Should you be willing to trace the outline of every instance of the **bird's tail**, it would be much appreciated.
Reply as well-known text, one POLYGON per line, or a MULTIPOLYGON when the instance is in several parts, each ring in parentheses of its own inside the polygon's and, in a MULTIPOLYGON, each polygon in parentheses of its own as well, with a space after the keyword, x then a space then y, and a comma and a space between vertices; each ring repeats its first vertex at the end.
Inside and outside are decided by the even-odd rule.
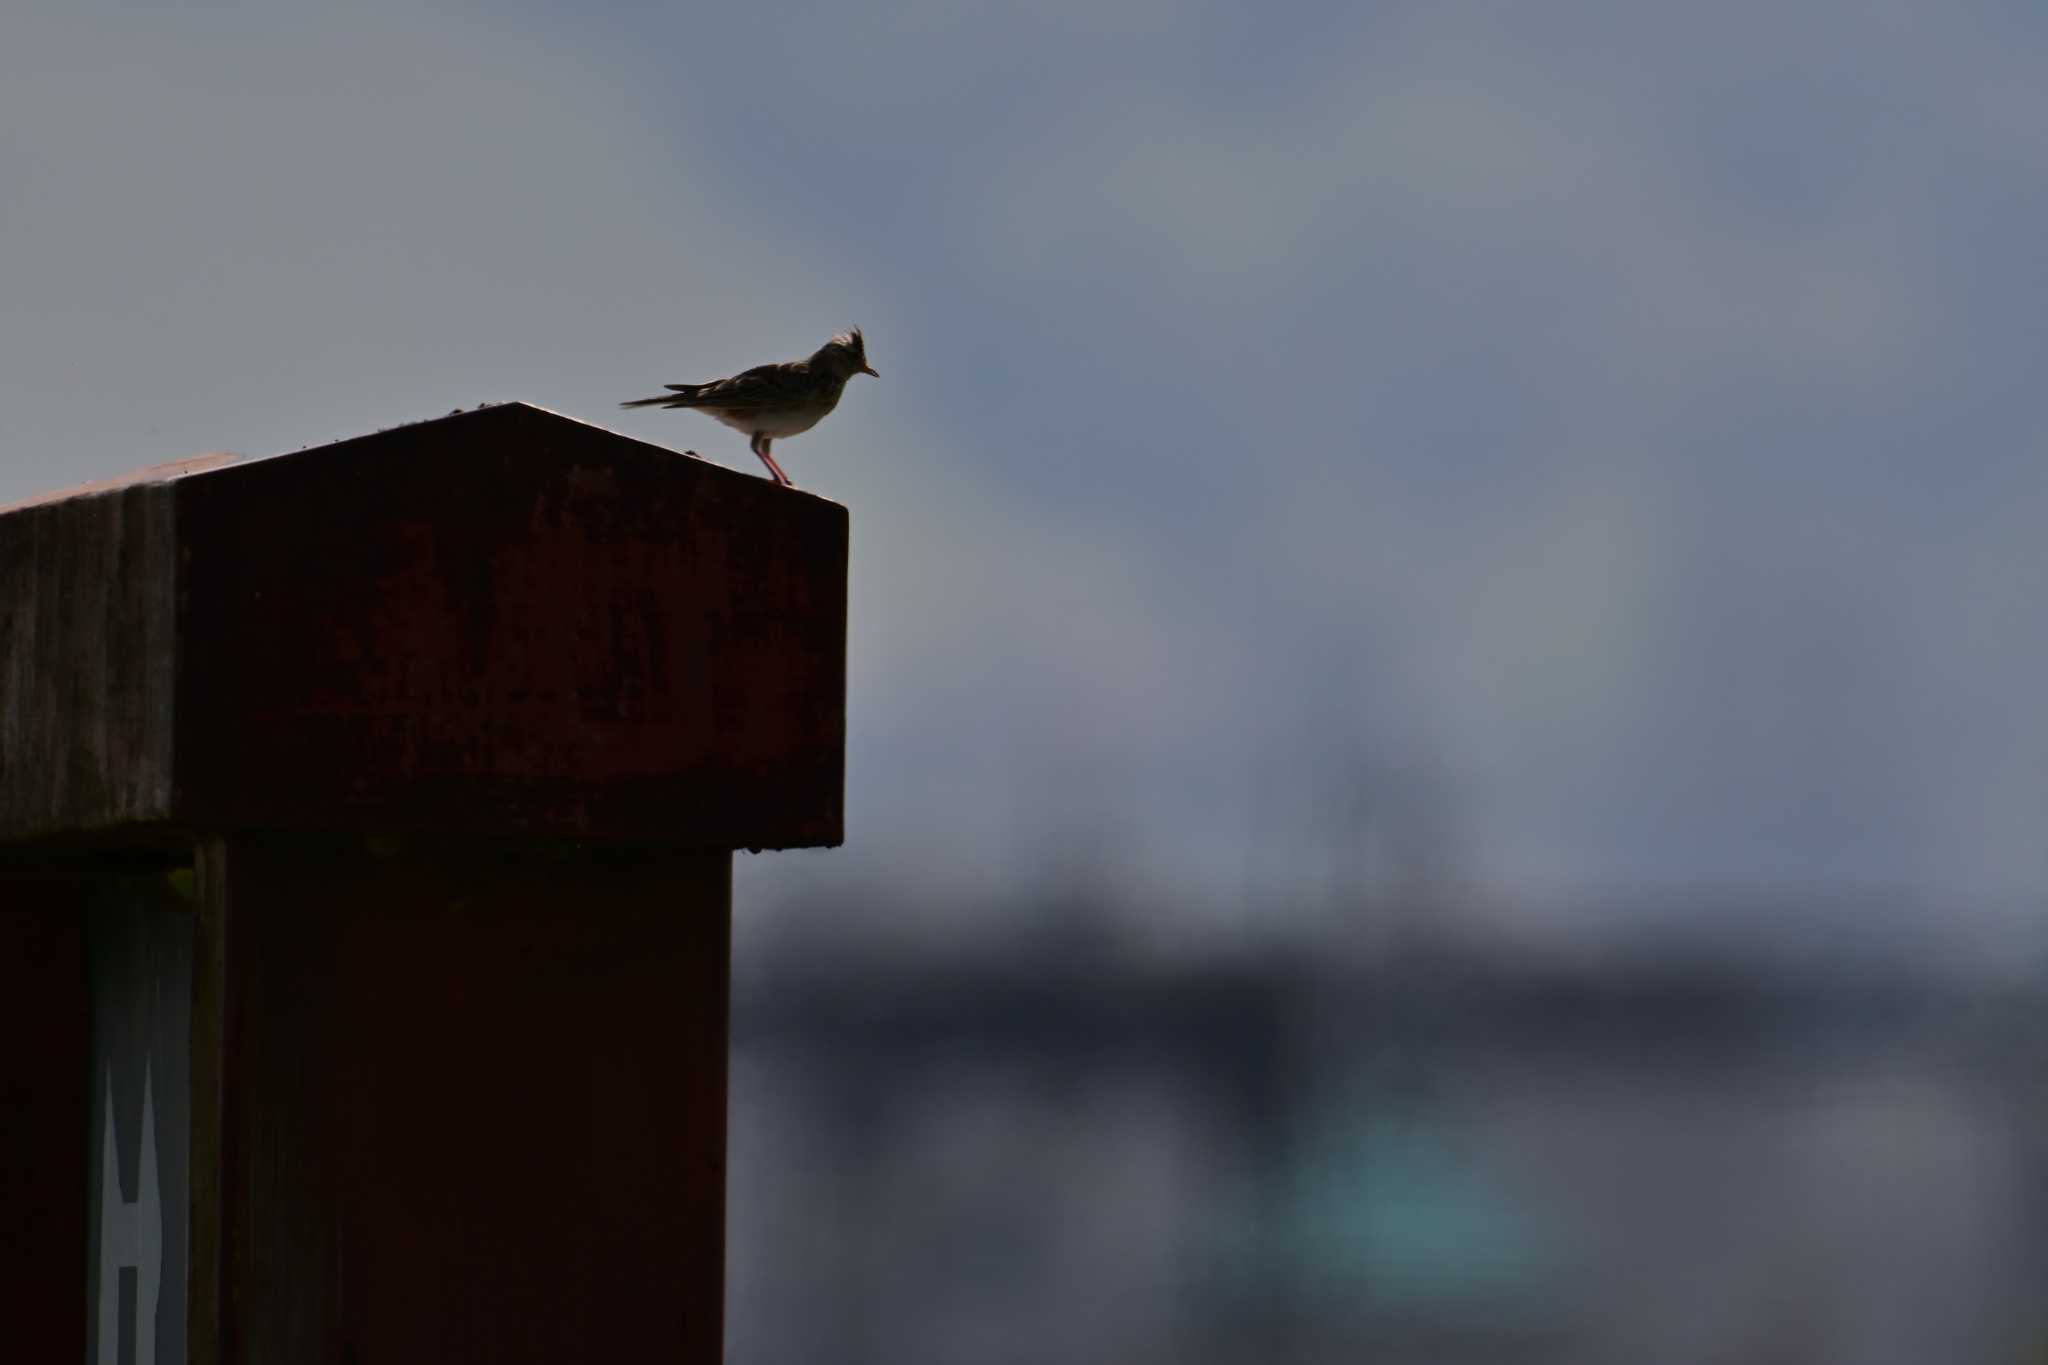
POLYGON ((696 406, 698 391, 704 386, 696 384, 675 384, 666 386, 672 392, 654 397, 622 402, 621 408, 637 408, 655 406, 671 408, 687 408, 696 406))

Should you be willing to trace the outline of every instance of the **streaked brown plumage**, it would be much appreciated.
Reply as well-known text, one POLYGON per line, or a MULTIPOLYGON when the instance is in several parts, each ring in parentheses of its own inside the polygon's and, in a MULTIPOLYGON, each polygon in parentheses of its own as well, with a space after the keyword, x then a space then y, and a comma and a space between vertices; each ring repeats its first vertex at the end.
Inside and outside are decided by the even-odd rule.
POLYGON ((668 394, 621 403, 622 407, 696 408, 731 427, 749 433, 751 450, 764 462, 777 484, 794 487, 770 452, 773 441, 809 430, 836 407, 847 381, 855 374, 879 375, 867 362, 862 334, 857 328, 835 336, 805 360, 758 366, 730 377, 699 384, 668 384, 668 394))

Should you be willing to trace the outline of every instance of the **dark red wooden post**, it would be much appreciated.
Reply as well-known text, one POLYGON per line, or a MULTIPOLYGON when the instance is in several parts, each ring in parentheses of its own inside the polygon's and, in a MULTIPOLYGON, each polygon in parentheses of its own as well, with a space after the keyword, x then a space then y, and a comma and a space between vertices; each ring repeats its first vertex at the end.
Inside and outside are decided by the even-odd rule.
POLYGON ((1 1356, 142 1362, 720 1359, 730 850, 836 844, 841 839, 847 518, 841 506, 512 403, 262 461, 190 461, 0 511, 0 1165, 1 1356))

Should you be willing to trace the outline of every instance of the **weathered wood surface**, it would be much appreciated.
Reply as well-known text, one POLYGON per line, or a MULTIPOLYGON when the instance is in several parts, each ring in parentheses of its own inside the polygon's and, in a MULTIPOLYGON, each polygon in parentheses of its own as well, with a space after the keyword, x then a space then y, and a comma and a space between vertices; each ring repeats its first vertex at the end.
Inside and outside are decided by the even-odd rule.
POLYGON ((526 833, 732 848, 834 845, 842 838, 847 517, 841 506, 520 404, 505 404, 269 459, 165 471, 0 512, 0 842, 102 830, 251 828, 526 833))
POLYGON ((11 1041, 0 1089, 0 1197, 16 1239, 0 1238, 0 1279, 26 1296, 4 1330, 23 1359, 135 1358, 347 1363, 392 1359, 715 1361, 720 1358, 730 849, 834 844, 841 839, 848 529, 843 507, 515 403, 260 461, 208 456, 0 508, 0 1034, 11 1041))
POLYGON ((0 512, 0 837, 75 832, 165 818, 171 803, 176 558, 171 489, 165 482, 141 482, 0 512))
POLYGON ((193 1358, 342 1365, 388 1360, 715 1362, 721 1358, 730 854, 542 849, 453 843, 366 858, 358 841, 229 836, 202 849, 194 1040, 193 1358))

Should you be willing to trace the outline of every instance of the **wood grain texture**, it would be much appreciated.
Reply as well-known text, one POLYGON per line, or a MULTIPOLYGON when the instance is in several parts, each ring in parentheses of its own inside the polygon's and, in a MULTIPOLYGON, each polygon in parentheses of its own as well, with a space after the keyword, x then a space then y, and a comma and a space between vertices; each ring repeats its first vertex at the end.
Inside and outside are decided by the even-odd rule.
POLYGON ((528 834, 754 848, 830 845, 841 841, 848 523, 844 507, 521 404, 506 404, 264 460, 189 464, 0 511, 0 842, 132 826, 528 834))
POLYGON ((41 1318, 15 1313, 8 1330, 40 1360, 84 1355, 88 1159, 113 1113, 120 1185, 141 1187, 145 1060, 160 1164, 189 1162, 189 1206, 164 1223, 190 1252, 183 1318, 158 1316, 198 1361, 718 1361, 721 1349, 730 849, 837 844, 842 827, 848 521, 841 506, 515 403, 263 460, 194 459, 0 508, 0 1033, 14 1041, 0 1154, 18 1173, 0 1203, 37 1244, 0 1277, 36 1296, 41 1318))
POLYGON ((167 818, 170 813, 173 685, 176 655, 174 612, 177 550, 169 485, 146 482, 0 513, 0 837, 83 832, 167 818))

